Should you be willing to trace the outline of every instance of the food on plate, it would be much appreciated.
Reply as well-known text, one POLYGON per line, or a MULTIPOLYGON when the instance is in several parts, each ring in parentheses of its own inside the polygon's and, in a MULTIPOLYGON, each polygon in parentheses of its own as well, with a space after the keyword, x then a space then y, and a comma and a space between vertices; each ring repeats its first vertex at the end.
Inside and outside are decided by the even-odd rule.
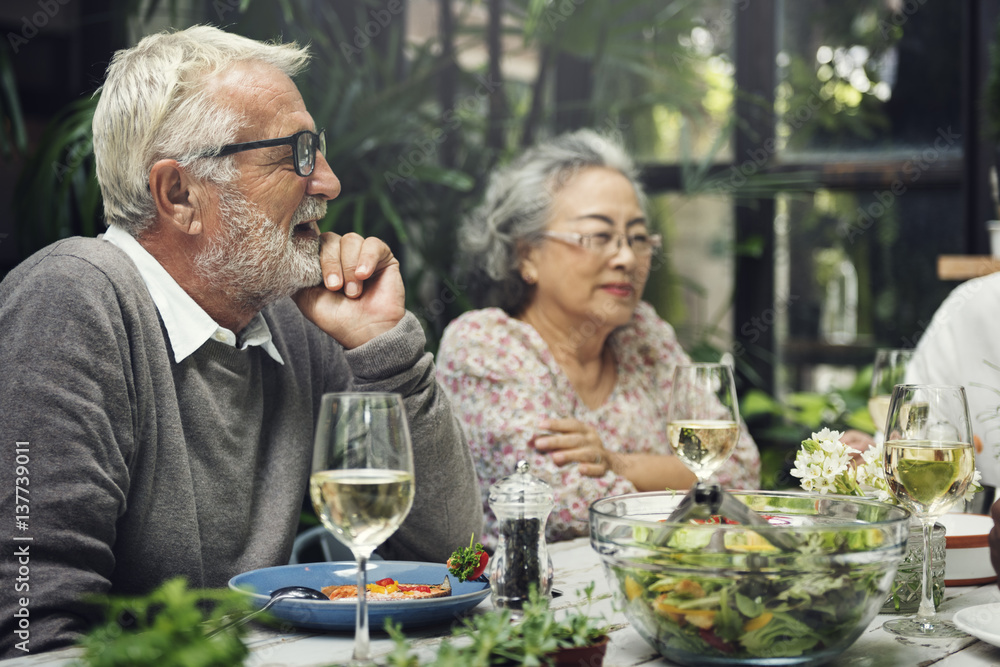
MULTIPOLYGON (((451 596, 451 585, 447 576, 441 584, 435 585, 401 583, 391 578, 383 578, 366 586, 368 600, 394 600, 425 599, 451 596)), ((332 600, 357 598, 358 590, 357 585, 332 585, 321 588, 321 592, 332 600)))
POLYGON ((488 563, 489 557, 481 543, 474 543, 474 533, 470 538, 470 545, 456 550, 446 562, 449 572, 458 578, 459 582, 478 579, 484 573, 488 563))

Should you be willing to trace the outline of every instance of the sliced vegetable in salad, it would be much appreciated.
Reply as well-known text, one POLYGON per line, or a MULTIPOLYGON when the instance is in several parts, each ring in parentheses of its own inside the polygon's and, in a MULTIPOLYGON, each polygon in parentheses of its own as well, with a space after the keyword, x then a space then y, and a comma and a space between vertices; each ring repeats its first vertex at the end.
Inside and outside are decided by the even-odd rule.
MULTIPOLYGON (((800 554, 781 553, 766 538, 750 530, 728 533, 720 540, 702 526, 691 530, 679 529, 669 537, 673 553, 615 565, 610 569, 619 579, 627 611, 640 633, 666 656, 690 663, 700 657, 712 656, 736 659, 792 658, 853 642, 864 627, 864 622, 884 600, 886 564, 876 557, 840 566, 818 568, 813 558, 821 553, 826 561, 831 553, 852 553, 857 536, 847 538, 831 533, 809 535, 800 554)), ((863 541, 879 541, 875 533, 863 541)), ((636 537, 643 535, 643 529, 636 529, 636 537)))

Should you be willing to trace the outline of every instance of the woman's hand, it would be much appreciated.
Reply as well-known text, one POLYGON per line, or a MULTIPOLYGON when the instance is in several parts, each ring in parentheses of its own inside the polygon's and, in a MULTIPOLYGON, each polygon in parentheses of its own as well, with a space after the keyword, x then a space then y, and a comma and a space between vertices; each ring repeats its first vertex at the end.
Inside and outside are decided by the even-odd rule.
POLYGON ((539 424, 539 430, 553 432, 550 434, 536 435, 530 443, 539 451, 550 453, 552 461, 560 467, 571 463, 578 463, 581 474, 593 477, 600 477, 614 467, 614 454, 605 449, 598 434, 595 429, 573 418, 543 420, 539 424))

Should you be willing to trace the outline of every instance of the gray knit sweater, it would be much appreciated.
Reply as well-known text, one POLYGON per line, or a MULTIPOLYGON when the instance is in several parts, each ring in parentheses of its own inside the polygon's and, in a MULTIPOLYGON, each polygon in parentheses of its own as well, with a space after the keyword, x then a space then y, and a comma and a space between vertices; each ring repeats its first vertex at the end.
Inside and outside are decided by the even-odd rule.
POLYGON ((156 309, 135 266, 119 248, 101 240, 75 238, 53 244, 22 263, 0 285, 0 516, 6 524, 0 569, 0 657, 20 656, 17 611, 28 609, 31 653, 68 644, 93 621, 91 609, 77 601, 83 593, 143 594, 170 577, 183 574, 193 587, 222 587, 237 572, 287 563, 307 482, 316 414, 322 393, 347 390, 395 391, 405 395, 415 452, 416 498, 408 520, 380 551, 387 558, 441 561, 483 527, 478 487, 471 459, 446 399, 434 381, 433 363, 417 320, 409 313, 393 330, 349 352, 306 319, 289 298, 263 310, 284 365, 276 363, 259 346, 241 350, 210 340, 180 364, 174 362, 156 309), (15 516, 26 514, 24 530, 16 527, 15 516))

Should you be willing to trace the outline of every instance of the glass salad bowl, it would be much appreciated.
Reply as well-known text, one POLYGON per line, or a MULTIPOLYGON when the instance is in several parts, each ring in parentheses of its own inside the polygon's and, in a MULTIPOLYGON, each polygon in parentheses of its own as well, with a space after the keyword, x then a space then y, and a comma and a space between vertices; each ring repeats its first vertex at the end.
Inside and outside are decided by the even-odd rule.
POLYGON ((640 635, 668 659, 684 665, 816 665, 828 661, 848 648, 868 626, 888 594, 897 567, 903 558, 909 530, 909 513, 902 508, 859 497, 764 491, 731 492, 732 496, 765 517, 767 525, 750 528, 717 516, 675 524, 664 521, 684 498, 684 492, 664 492, 627 494, 595 501, 590 508, 591 545, 601 557, 608 580, 625 615, 640 635))

